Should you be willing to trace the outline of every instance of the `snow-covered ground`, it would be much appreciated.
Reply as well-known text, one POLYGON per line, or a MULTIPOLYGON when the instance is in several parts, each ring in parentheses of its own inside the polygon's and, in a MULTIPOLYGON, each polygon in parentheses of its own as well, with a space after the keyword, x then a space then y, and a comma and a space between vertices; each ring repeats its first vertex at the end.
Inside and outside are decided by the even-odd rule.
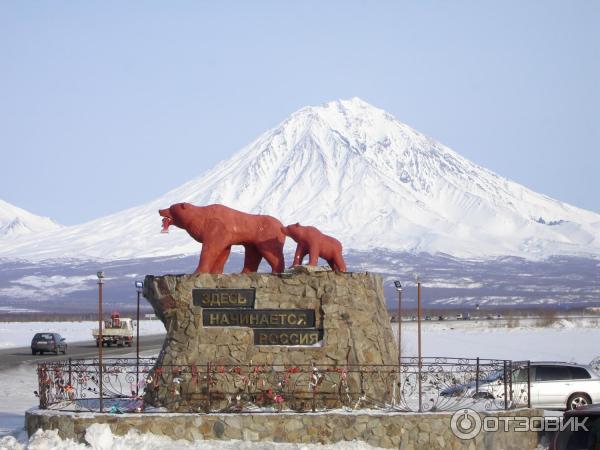
MULTIPOLYGON (((94 321, 82 321, 80 322, 0 322, 0 348, 25 347, 31 345, 31 340, 34 334, 40 332, 56 332, 65 337, 68 343, 86 341, 92 340, 91 330, 98 327, 98 322, 94 321)), ((166 332, 163 323, 159 320, 140 320, 140 334, 144 335, 161 334, 166 332)))
MULTIPOLYGON (((327 445, 313 444, 293 444, 264 442, 256 443, 237 440, 223 441, 216 440, 198 441, 192 442, 184 440, 173 440, 169 438, 148 433, 141 434, 134 430, 130 430, 126 436, 116 436, 112 434, 108 425, 104 424, 94 424, 87 429, 85 439, 94 450, 152 450, 156 449, 167 450, 325 450, 362 450, 377 449, 363 442, 356 441, 350 442, 342 442, 327 445)), ((38 450, 77 450, 90 448, 84 445, 76 443, 71 440, 62 440, 56 431, 43 431, 39 430, 29 439, 28 448, 38 450)), ((0 438, 0 449, 19 450, 26 447, 14 437, 0 438)))
MULTIPOLYGON (((600 332, 599 319, 562 319, 547 327, 539 327, 537 319, 516 319, 512 321, 454 321, 448 322, 426 321, 422 322, 422 348, 423 356, 433 357, 437 356, 500 359, 543 361, 564 361, 585 364, 600 355, 600 349, 597 344, 600 340, 600 332)), ((417 355, 417 322, 402 322, 402 351, 405 356, 417 355)), ((397 336, 397 324, 392 324, 395 335, 397 336)))
MULTIPOLYGON (((423 322, 423 356, 475 357, 507 359, 556 360, 588 363, 600 353, 596 345, 600 340, 600 327, 595 319, 582 319, 562 320, 549 327, 536 327, 536 321, 523 319, 517 326, 508 327, 509 321, 423 322)), ((83 449, 83 445, 68 441, 63 441, 53 432, 39 432, 28 441, 22 429, 24 421, 24 411, 38 404, 34 392, 37 388, 37 378, 32 366, 23 365, 0 373, 0 432, 0 449, 83 449)), ((249 450, 270 449, 304 449, 309 450, 324 449, 366 449, 373 448, 363 443, 343 443, 329 446, 262 443, 246 443, 238 441, 200 441, 193 443, 185 441, 176 441, 160 436, 132 432, 124 437, 113 436, 106 427, 99 425, 88 429, 87 441, 94 449, 149 449, 153 448, 170 449, 245 449, 249 450)), ((9 337, 17 345, 28 345, 31 333, 41 325, 50 327, 73 341, 89 338, 89 331, 95 322, 65 322, 57 323, 1 324, 2 343, 9 337)), ((403 351, 406 356, 415 355, 417 346, 416 322, 402 322, 403 351)), ((144 321, 142 328, 148 334, 161 332, 162 324, 158 321, 144 321)), ((393 330, 397 331, 397 324, 392 324, 393 330)), ((141 356, 155 356, 147 352, 141 356)))

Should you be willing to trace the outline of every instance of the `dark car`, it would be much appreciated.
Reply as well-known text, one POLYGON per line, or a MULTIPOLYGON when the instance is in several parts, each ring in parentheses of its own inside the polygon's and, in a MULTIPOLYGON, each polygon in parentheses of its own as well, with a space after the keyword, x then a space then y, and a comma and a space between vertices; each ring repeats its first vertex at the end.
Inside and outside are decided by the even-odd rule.
POLYGON ((600 450, 600 404, 594 404, 580 407, 564 413, 562 430, 556 433, 550 445, 551 450, 577 450, 581 449, 600 450), (573 421, 580 426, 566 426, 570 420, 573 424, 573 421))
POLYGON ((42 354, 45 352, 50 352, 57 354, 61 352, 66 355, 67 347, 66 339, 55 333, 45 332, 47 333, 36 333, 32 340, 31 345, 32 356, 38 353, 42 354))

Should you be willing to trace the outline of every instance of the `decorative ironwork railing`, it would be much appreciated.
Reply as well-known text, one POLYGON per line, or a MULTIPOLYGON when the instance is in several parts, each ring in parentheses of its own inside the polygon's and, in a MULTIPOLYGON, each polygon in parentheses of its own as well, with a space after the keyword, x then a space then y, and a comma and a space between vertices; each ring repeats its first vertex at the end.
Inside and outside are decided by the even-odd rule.
POLYGON ((156 358, 130 359, 104 359, 101 379, 98 360, 67 360, 38 364, 38 372, 40 408, 79 411, 99 411, 101 390, 103 411, 113 413, 134 412, 156 412, 162 409, 148 406, 143 400, 161 389, 181 405, 194 405, 185 410, 192 412, 226 412, 319 411, 337 409, 375 409, 383 411, 450 411, 467 407, 484 410, 506 409, 530 405, 530 370, 528 361, 440 358, 403 358, 399 365, 298 366, 232 365, 208 364, 204 366, 156 366, 156 358))

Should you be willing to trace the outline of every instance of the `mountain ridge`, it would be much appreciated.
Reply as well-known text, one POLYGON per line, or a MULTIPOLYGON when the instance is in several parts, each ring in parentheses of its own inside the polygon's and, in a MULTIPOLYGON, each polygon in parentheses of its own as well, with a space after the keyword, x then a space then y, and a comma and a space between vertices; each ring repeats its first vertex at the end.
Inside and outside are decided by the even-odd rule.
POLYGON ((123 258, 196 253, 200 247, 180 229, 166 236, 159 235, 160 223, 157 210, 181 201, 202 205, 219 203, 248 212, 274 215, 285 223, 298 222, 315 226, 339 238, 347 248, 362 250, 382 248, 413 252, 446 253, 460 257, 493 257, 507 255, 541 258, 557 254, 600 255, 600 215, 567 204, 535 192, 474 163, 444 145, 400 122, 388 113, 357 98, 301 108, 260 136, 231 157, 186 183, 145 204, 36 238, 15 240, 0 249, 0 257, 38 260, 58 256, 123 258))
POLYGON ((6 237, 14 238, 16 236, 27 234, 51 231, 60 229, 62 226, 50 218, 37 215, 9 203, 0 198, 0 239, 6 237))

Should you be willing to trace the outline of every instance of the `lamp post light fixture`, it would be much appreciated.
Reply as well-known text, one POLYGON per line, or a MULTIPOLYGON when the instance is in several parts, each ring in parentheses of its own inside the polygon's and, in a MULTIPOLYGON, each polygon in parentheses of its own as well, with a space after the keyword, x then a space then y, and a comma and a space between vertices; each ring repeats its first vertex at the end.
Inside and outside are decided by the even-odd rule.
POLYGON ((103 293, 102 289, 104 284, 103 280, 105 277, 103 271, 97 271, 98 284, 98 321, 99 325, 98 334, 98 340, 97 344, 98 348, 99 380, 99 404, 100 412, 103 413, 103 326, 102 328, 103 322, 102 295, 103 293))
POLYGON ((137 293, 137 302, 136 325, 136 388, 135 390, 137 398, 139 395, 139 357, 140 343, 139 339, 140 333, 140 295, 142 292, 144 285, 142 281, 136 281, 135 285, 137 293))

